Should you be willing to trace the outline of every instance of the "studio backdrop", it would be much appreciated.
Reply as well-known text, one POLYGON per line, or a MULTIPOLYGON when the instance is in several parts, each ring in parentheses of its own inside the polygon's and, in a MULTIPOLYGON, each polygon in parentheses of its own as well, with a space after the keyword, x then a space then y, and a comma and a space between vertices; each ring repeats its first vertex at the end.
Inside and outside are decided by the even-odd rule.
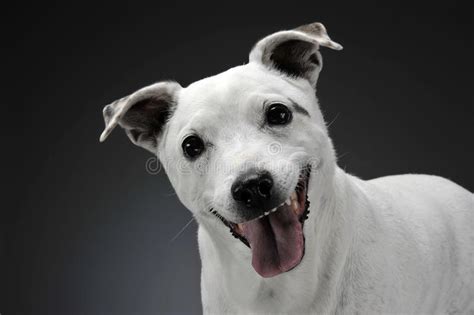
POLYGON ((399 173, 427 173, 446 177, 472 191, 474 187, 472 175, 472 9, 455 0, 438 5, 432 3, 309 1, 305 3, 222 3, 218 5, 178 2, 129 3, 116 1, 108 5, 59 3, 15 4, 3 13, 11 22, 4 26, 4 44, 9 57, 4 58, 5 98, 3 102, 2 160, 5 186, 2 190, 0 260, 0 311, 2 315, 21 314, 200 314, 200 262, 196 237, 196 225, 190 214, 178 200, 164 172, 148 152, 132 145, 122 131, 117 129, 104 144, 99 144, 98 138, 104 126, 102 115, 103 106, 144 86, 160 80, 176 80, 184 86, 248 61, 248 53, 257 40, 273 32, 315 21, 323 22, 332 38, 344 46, 342 52, 322 48, 324 66, 319 81, 318 96, 338 157, 338 164, 348 172, 364 179, 399 173))

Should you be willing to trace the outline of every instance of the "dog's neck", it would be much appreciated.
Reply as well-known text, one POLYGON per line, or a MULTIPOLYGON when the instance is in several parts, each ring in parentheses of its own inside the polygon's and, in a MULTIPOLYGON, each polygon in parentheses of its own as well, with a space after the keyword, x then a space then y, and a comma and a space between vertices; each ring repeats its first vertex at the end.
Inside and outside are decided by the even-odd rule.
POLYGON ((251 309, 258 310, 264 303, 267 310, 270 304, 280 312, 296 301, 303 305, 307 304, 315 310, 323 312, 334 310, 341 293, 339 289, 344 279, 353 233, 350 222, 353 212, 348 204, 357 189, 350 176, 336 166, 319 170, 323 173, 312 176, 308 197, 310 201, 310 215, 304 226, 305 240, 305 256, 300 265, 291 271, 272 278, 261 278, 251 266, 251 252, 239 241, 230 237, 228 230, 224 229, 217 231, 215 226, 210 226, 203 222, 199 229, 199 240, 203 269, 202 286, 204 303, 216 304, 220 302, 208 300, 223 299, 238 306, 249 305, 251 309), (296 299, 290 302, 289 298, 296 299))

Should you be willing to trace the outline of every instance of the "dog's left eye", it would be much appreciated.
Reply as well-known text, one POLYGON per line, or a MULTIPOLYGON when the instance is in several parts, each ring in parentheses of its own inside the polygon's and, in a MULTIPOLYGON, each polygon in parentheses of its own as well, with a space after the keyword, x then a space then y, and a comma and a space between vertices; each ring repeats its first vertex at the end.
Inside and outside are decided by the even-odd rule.
POLYGON ((191 159, 197 158, 200 154, 201 155, 205 148, 204 143, 201 138, 195 135, 191 135, 187 137, 183 140, 182 146, 183 152, 185 156, 191 159))
POLYGON ((266 119, 269 125, 285 125, 289 123, 291 121, 292 117, 292 113, 288 107, 284 105, 279 103, 275 103, 275 104, 270 105, 266 113, 266 119))

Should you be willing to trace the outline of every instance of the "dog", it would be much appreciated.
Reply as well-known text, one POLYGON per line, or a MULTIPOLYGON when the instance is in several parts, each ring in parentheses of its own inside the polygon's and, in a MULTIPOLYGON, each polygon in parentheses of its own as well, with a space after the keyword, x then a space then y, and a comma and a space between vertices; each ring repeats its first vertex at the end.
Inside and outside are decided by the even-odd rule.
POLYGON ((258 41, 251 50, 248 63, 182 87, 176 82, 160 82, 143 88, 106 106, 102 111, 106 126, 99 140, 103 142, 117 125, 121 126, 133 143, 157 155, 181 201, 192 213, 198 224, 198 243, 202 262, 201 289, 203 312, 209 314, 474 314, 474 223, 473 194, 449 180, 435 176, 410 174, 384 177, 366 181, 346 173, 337 166, 336 155, 315 93, 318 77, 323 65, 319 47, 341 50, 342 46, 331 39, 322 23, 312 23, 293 29, 274 33, 258 41))

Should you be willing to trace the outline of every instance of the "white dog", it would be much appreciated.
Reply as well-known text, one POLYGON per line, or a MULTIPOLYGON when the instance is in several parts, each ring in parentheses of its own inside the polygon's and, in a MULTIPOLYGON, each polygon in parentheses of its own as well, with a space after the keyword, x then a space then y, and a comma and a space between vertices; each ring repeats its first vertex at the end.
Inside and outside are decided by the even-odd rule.
POLYGON ((474 284, 474 223, 473 194, 454 183, 441 177, 422 175, 399 175, 364 181, 346 173, 337 166, 334 150, 315 95, 317 79, 322 67, 320 46, 341 50, 342 46, 331 40, 322 24, 314 23, 293 30, 277 32, 260 40, 250 52, 249 63, 196 82, 185 88, 174 82, 160 82, 144 88, 105 107, 103 111, 106 127, 99 140, 104 141, 117 124, 124 128, 131 141, 157 155, 181 201, 192 213, 199 224, 198 237, 202 266, 201 289, 204 314, 378 314, 382 313, 413 314, 473 314, 474 284))

